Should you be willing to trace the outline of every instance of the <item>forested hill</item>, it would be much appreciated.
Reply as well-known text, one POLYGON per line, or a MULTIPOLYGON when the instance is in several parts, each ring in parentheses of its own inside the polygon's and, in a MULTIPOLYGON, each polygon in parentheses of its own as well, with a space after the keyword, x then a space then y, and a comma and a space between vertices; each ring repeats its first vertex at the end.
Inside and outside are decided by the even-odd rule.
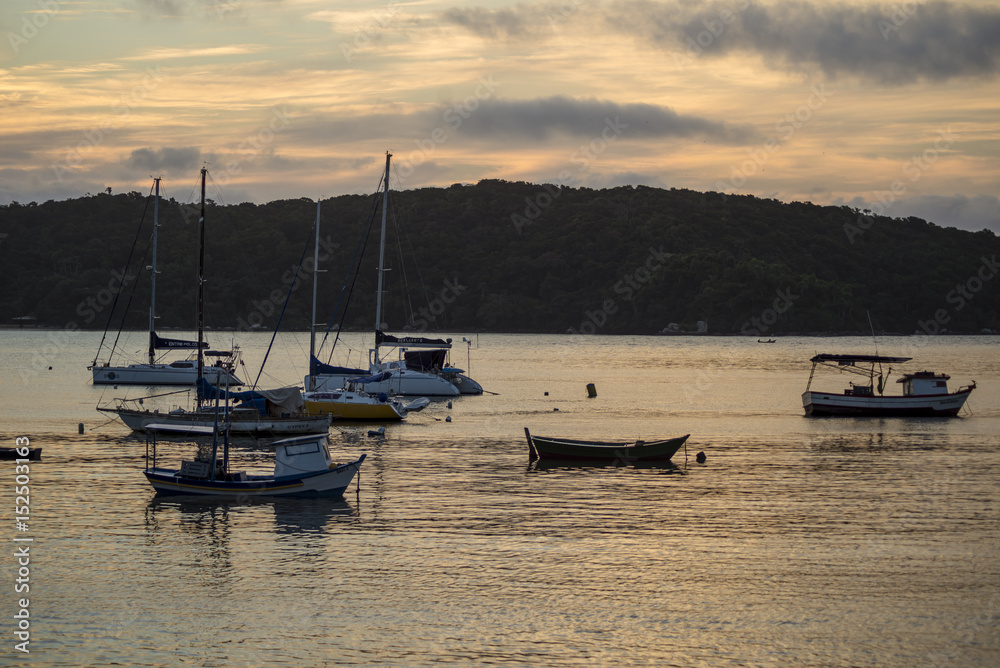
MULTIPOLYGON (((599 190, 488 180, 475 184, 390 193, 384 319, 390 331, 656 333, 664 330, 695 331, 702 320, 710 333, 741 333, 754 336, 823 332, 867 332, 869 312, 877 330, 887 332, 1000 330, 1000 283, 996 261, 1000 244, 993 232, 963 232, 919 220, 872 217, 853 209, 682 190, 628 187, 599 190)), ((127 326, 144 330, 148 317, 153 207, 145 193, 103 194, 64 201, 0 206, 0 323, 31 322, 54 327, 104 328, 112 312, 114 293, 124 283, 112 323, 129 303, 127 326)), ((206 216, 206 319, 211 328, 272 328, 290 287, 294 287, 282 328, 308 329, 312 292, 311 234, 317 203, 303 199, 223 206, 209 204, 206 216), (293 272, 304 254, 307 260, 295 282, 293 272)), ((343 196, 322 202, 319 321, 330 320, 355 257, 363 258, 343 294, 351 293, 344 328, 372 330, 374 320, 380 214, 372 216, 374 196, 343 196), (372 232, 361 254, 362 232, 373 218, 372 232)), ((164 199, 160 204, 157 298, 160 329, 195 327, 198 207, 164 199)))

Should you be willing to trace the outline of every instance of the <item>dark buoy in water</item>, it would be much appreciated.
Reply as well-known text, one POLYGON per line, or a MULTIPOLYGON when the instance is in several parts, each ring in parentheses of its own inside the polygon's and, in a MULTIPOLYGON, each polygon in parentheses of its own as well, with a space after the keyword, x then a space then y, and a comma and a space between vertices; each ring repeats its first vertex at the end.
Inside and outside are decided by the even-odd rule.
POLYGON ((696 456, 696 461, 699 463, 704 463, 706 460, 706 456, 704 452, 698 452, 696 456))
POLYGON ((451 416, 447 416, 445 420, 445 421, 450 423, 452 420, 451 416))
POLYGON ((544 396, 549 396, 549 392, 547 391, 545 391, 544 394, 544 396))
POLYGON ((594 383, 590 383, 586 385, 588 398, 594 398, 597 396, 596 387, 594 383))
POLYGON ((84 423, 79 423, 78 426, 78 433, 81 435, 85 434, 84 433, 84 423))

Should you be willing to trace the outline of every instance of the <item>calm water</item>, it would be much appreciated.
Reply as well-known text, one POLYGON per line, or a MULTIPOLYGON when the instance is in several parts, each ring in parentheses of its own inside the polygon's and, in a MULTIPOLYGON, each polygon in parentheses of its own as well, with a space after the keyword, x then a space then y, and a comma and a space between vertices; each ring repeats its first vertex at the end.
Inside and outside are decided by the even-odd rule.
MULTIPOLYGON (((34 666, 602 665, 611 666, 996 666, 1000 661, 1000 354, 996 338, 879 339, 880 353, 915 357, 909 368, 951 373, 951 387, 977 380, 966 416, 953 420, 804 418, 800 399, 815 352, 872 353, 871 339, 782 339, 768 346, 744 339, 480 335, 473 338, 470 373, 494 394, 437 403, 374 440, 363 426, 332 430, 332 451, 341 460, 367 452, 357 493, 352 485, 344 502, 289 501, 233 505, 155 500, 142 474, 144 442, 94 411, 95 404, 127 392, 90 386, 88 370, 100 335, 0 331, 1 433, 4 447, 23 434, 45 450, 43 461, 31 464, 31 531, 18 534, 12 526, 14 463, 0 462, 4 477, 4 637, 0 664, 34 666), (523 427, 539 434, 628 438, 693 434, 674 468, 550 468, 529 465, 523 427), (14 536, 31 536, 31 654, 21 657, 14 650, 14 536), (585 397, 592 381, 599 397, 585 397)), ((301 382, 308 348, 307 335, 280 335, 263 384, 301 382)), ((241 335, 250 377, 256 374, 270 335, 241 335)), ((269 468, 267 441, 238 443, 241 464, 269 468)), ((458 344, 453 361, 466 366, 465 344, 458 344)), ((356 350, 365 351, 365 337, 348 337, 356 350)), ((842 388, 840 378, 813 386, 842 388)), ((125 349, 142 349, 141 333, 125 349)))

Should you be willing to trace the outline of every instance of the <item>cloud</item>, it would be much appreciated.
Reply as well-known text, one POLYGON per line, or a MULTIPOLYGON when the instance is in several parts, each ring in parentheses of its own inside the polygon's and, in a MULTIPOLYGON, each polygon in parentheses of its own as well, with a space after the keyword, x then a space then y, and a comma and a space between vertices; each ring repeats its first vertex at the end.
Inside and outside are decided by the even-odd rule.
POLYGON ((756 139, 756 131, 748 126, 731 124, 703 117, 679 113, 668 107, 642 103, 621 103, 590 98, 582 99, 560 96, 521 100, 494 98, 481 99, 471 96, 464 101, 441 104, 418 110, 392 109, 380 113, 298 122, 287 133, 292 135, 342 141, 347 137, 354 141, 385 137, 385 128, 393 128, 394 136, 440 143, 456 135, 468 140, 509 142, 520 141, 533 143, 553 138, 572 137, 589 140, 612 135, 623 140, 673 137, 706 139, 715 142, 742 144, 756 139))
POLYGON ((913 215, 935 223, 939 225, 973 231, 988 229, 1000 235, 1000 197, 988 195, 968 196, 959 193, 950 196, 932 195, 918 196, 901 201, 891 209, 890 215, 913 215))
MULTIPOLYGON (((895 201, 885 210, 885 214, 894 218, 916 217, 943 227, 952 227, 969 231, 979 231, 987 229, 1000 236, 1000 198, 990 195, 967 196, 961 193, 949 196, 937 195, 921 195, 895 201)), ((832 205, 839 206, 844 205, 861 210, 870 209, 876 204, 859 196, 847 201, 837 198, 832 205)))
POLYGON ((537 36, 540 27, 550 27, 554 18, 560 16, 560 8, 553 4, 541 3, 537 4, 519 4, 513 7, 494 10, 490 10, 479 7, 465 8, 450 8, 443 13, 442 17, 445 22, 462 27, 479 36, 488 39, 519 40, 537 36))
POLYGON ((196 147, 171 148, 166 147, 161 149, 145 148, 137 149, 132 151, 127 162, 128 168, 140 170, 148 170, 153 173, 176 171, 189 169, 194 170, 198 165, 201 159, 201 150, 196 147))
POLYGON ((594 6, 576 3, 568 14, 565 4, 541 3, 494 10, 453 8, 440 15, 444 23, 459 26, 483 38, 493 40, 538 38, 541 29, 572 16, 593 31, 611 30, 672 53, 680 66, 739 53, 758 55, 770 68, 787 71, 820 71, 828 78, 852 76, 894 86, 923 80, 940 81, 969 76, 995 76, 1000 70, 1000 8, 965 5, 942 1, 901 3, 886 7, 798 0, 781 0, 767 4, 745 0, 713 0, 697 3, 680 0, 627 0, 594 6))
POLYGON ((542 140, 561 135, 588 138, 614 133, 616 137, 704 137, 721 142, 742 143, 754 137, 754 131, 747 126, 738 126, 696 116, 681 114, 668 107, 642 103, 623 103, 594 99, 579 99, 563 96, 553 96, 544 98, 525 100, 512 100, 493 98, 484 101, 473 111, 459 104, 444 111, 442 118, 453 123, 461 133, 492 139, 519 138, 533 140, 542 140), (467 111, 467 118, 462 114, 462 110, 467 111))

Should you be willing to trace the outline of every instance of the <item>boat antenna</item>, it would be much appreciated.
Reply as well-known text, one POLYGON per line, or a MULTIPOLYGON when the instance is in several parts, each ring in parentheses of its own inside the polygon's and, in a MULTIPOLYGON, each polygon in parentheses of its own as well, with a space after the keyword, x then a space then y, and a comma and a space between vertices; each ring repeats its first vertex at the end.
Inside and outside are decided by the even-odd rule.
MULTIPOLYGON (((869 322, 870 329, 872 333, 876 357, 877 359, 879 356, 877 339, 870 315, 870 311, 866 310, 866 314, 869 322)), ((882 367, 880 359, 878 361, 879 372, 878 393, 882 394, 884 387, 882 367)), ((874 364, 872 370, 872 380, 874 380, 874 364)))
POLYGON ((870 315, 870 312, 866 310, 866 313, 873 338, 875 349, 876 357, 878 354, 877 339, 875 333, 870 315))

